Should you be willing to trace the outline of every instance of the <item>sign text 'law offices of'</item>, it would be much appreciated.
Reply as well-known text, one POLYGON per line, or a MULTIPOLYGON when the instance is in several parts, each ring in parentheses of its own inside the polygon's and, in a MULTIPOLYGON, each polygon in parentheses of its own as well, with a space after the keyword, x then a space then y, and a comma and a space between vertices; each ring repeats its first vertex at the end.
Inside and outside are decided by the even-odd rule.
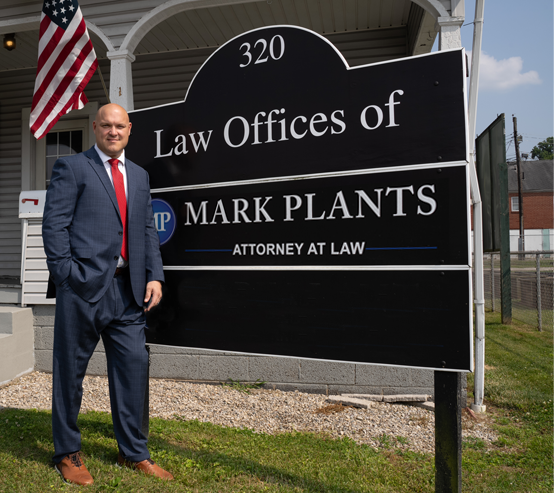
POLYGON ((330 41, 310 31, 289 25, 257 29, 236 37, 215 51, 192 79, 185 101, 132 112, 133 131, 127 155, 150 173, 154 210, 167 280, 164 303, 149 322, 154 343, 248 353, 466 371, 471 369, 471 325, 468 200, 468 162, 466 138, 464 52, 457 50, 351 68, 330 41))

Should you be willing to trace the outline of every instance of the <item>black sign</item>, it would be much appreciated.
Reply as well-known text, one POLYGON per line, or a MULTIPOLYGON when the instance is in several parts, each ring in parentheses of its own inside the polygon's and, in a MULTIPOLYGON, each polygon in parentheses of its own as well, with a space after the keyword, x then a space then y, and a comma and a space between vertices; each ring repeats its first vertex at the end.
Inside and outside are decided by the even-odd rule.
POLYGON ((184 102, 132 112, 133 132, 127 151, 129 157, 149 171, 155 216, 167 278, 164 302, 149 318, 150 341, 163 344, 253 353, 460 370, 470 370, 469 240, 463 51, 452 51, 350 69, 340 54, 326 39, 302 28, 281 26, 255 30, 234 38, 215 52, 195 75, 184 102))
POLYGON ((291 27, 276 27, 251 31, 230 41, 212 55, 195 76, 184 102, 133 113, 133 151, 152 171, 152 187, 156 188, 262 178, 458 161, 465 161, 467 157, 464 109, 464 59, 462 50, 452 51, 351 69, 333 46, 323 38, 307 30, 291 27))
POLYGON ((458 369, 468 369, 471 341, 469 329, 471 313, 468 296, 470 277, 468 271, 296 271, 232 270, 226 271, 194 270, 186 272, 167 270, 166 279, 169 286, 163 309, 149 324, 150 342, 179 346, 272 355, 282 355, 339 361, 379 363, 400 366, 458 369))
MULTIPOLYGON (((257 266, 396 265, 467 265, 467 233, 465 183, 465 168, 461 166, 431 169, 263 183, 165 192, 153 195, 156 200, 159 196, 170 205, 175 214, 177 226, 173 240, 161 246, 165 266, 257 266)), ((158 229, 169 229, 158 212, 158 229)))

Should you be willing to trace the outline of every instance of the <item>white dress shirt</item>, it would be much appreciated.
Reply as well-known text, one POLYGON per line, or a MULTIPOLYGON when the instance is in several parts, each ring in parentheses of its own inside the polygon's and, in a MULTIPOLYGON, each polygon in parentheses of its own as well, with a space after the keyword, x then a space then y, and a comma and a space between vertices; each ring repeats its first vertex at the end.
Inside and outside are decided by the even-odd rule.
MULTIPOLYGON (((104 153, 98 147, 95 143, 95 148, 101 159, 112 184, 113 186, 113 179, 111 170, 111 166, 109 162, 112 158, 104 153)), ((127 178, 125 164, 125 152, 124 149, 119 157, 118 168, 122 175, 124 183, 126 198, 128 197, 128 191, 127 178)))
MULTIPOLYGON (((97 144, 94 145, 95 149, 100 157, 103 163, 110 180, 113 186, 113 179, 111 169, 111 165, 108 160, 113 159, 98 148, 97 144)), ((128 196, 128 192, 127 177, 125 165, 125 151, 123 150, 121 155, 118 158, 119 162, 118 164, 118 168, 123 177, 126 199, 128 196)), ((122 268, 127 267, 128 263, 120 254, 117 266, 118 268, 122 268)))

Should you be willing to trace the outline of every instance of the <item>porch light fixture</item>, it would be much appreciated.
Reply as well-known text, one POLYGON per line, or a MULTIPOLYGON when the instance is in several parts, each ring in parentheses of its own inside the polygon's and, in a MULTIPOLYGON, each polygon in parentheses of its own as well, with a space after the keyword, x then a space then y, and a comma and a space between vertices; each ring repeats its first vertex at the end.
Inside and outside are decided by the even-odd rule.
POLYGON ((4 38, 3 43, 4 48, 10 51, 14 50, 16 47, 15 33, 11 33, 9 34, 5 34, 4 38))

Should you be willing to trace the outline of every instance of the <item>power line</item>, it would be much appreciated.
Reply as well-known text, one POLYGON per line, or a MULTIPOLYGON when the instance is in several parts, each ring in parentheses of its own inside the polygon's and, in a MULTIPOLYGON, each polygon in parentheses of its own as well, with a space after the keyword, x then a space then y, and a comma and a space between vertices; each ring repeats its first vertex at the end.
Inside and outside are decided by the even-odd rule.
POLYGON ((527 138, 546 140, 547 137, 540 137, 532 136, 525 134, 520 134, 523 136, 527 138))

